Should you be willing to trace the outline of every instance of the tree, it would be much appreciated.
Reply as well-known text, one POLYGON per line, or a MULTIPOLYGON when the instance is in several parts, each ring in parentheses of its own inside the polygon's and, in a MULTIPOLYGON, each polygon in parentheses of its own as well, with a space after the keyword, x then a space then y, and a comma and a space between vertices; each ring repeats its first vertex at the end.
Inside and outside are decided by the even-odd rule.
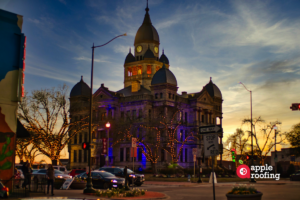
POLYGON ((192 132, 186 135, 185 139, 182 141, 178 141, 177 136, 178 127, 182 124, 182 120, 181 118, 177 119, 178 112, 179 113, 183 111, 177 109, 174 113, 171 120, 169 121, 167 117, 163 116, 161 117, 160 124, 162 124, 166 133, 167 134, 162 137, 166 139, 165 140, 167 144, 164 148, 171 156, 172 160, 172 163, 177 163, 182 152, 182 148, 186 142, 197 139, 192 132), (180 148, 178 152, 177 151, 178 143, 180 147, 180 148))
POLYGON ((291 145, 291 146, 295 148, 294 154, 296 155, 294 156, 300 156, 300 123, 299 123, 295 125, 294 125, 291 131, 287 133, 287 139, 291 145))
POLYGON ((20 138, 16 140, 16 154, 19 158, 21 163, 22 162, 28 161, 31 164, 33 164, 35 157, 41 154, 35 146, 32 138, 28 138, 22 139, 24 138, 20 138))
POLYGON ((28 131, 32 133, 32 141, 35 147, 43 154, 49 157, 51 160, 56 162, 60 157, 60 153, 74 135, 88 127, 88 123, 83 119, 78 121, 70 120, 69 113, 69 102, 67 96, 67 86, 63 85, 62 87, 47 89, 36 90, 32 91, 31 96, 26 95, 19 104, 18 117, 28 131))
MULTIPOLYGON (((247 154, 249 150, 248 150, 250 146, 249 141, 250 135, 246 136, 245 135, 244 131, 242 129, 238 128, 235 133, 229 136, 224 144, 225 154, 226 156, 230 156, 231 158, 231 149, 235 149, 237 155, 240 155, 240 159, 244 161, 246 161, 246 154, 247 154), (225 147, 227 146, 228 148, 225 147)), ((237 160, 235 163, 236 163, 237 166, 237 160)))
MULTIPOLYGON (((264 165, 264 161, 269 153, 270 153, 273 147, 277 144, 283 144, 285 140, 285 134, 278 130, 276 132, 276 144, 274 138, 272 137, 273 133, 275 136, 274 130, 273 128, 277 125, 281 124, 282 123, 278 121, 268 124, 266 124, 264 120, 260 117, 256 118, 254 118, 252 122, 253 130, 253 137, 255 141, 255 146, 253 143, 253 150, 258 157, 259 161, 260 159, 260 164, 264 165)), ((244 119, 242 124, 250 124, 250 128, 251 130, 251 120, 249 119, 244 119)), ((249 130, 247 132, 251 135, 251 131, 249 130)))

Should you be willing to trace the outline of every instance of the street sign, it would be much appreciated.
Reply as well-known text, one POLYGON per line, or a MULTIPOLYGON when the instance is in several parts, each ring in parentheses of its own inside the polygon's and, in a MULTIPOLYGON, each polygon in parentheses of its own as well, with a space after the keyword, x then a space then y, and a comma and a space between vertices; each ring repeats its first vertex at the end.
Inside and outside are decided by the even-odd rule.
POLYGON ((221 125, 212 125, 214 126, 209 126, 199 127, 199 134, 203 134, 214 133, 222 132, 222 128, 221 125))
POLYGON ((102 150, 102 154, 107 154, 107 138, 102 138, 103 147, 102 150))
POLYGON ((218 138, 218 134, 214 133, 216 134, 205 134, 204 137, 204 152, 206 157, 212 156, 216 156, 219 155, 219 149, 218 138))
POLYGON ((60 189, 66 190, 69 189, 70 186, 74 180, 74 178, 67 178, 63 184, 60 189))
POLYGON ((136 147, 137 139, 137 138, 132 137, 132 147, 136 147))
POLYGON ((131 150, 131 157, 137 157, 137 148, 136 147, 132 147, 131 150))
POLYGON ((195 157, 197 154, 197 148, 193 148, 192 151, 192 153, 195 157))

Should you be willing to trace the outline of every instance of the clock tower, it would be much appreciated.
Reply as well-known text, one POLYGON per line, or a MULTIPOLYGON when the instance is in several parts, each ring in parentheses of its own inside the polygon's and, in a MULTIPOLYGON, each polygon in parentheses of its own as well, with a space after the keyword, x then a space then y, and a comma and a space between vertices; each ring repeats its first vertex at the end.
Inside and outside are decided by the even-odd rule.
POLYGON ((159 46, 160 44, 158 32, 152 24, 149 13, 148 3, 147 2, 146 13, 142 24, 139 28, 136 34, 134 44, 134 51, 132 55, 131 48, 125 60, 124 67, 124 88, 131 86, 131 92, 138 92, 142 87, 146 89, 150 90, 151 81, 154 74, 163 66, 163 62, 165 62, 165 66, 169 69, 169 62, 164 53, 159 59, 159 46))

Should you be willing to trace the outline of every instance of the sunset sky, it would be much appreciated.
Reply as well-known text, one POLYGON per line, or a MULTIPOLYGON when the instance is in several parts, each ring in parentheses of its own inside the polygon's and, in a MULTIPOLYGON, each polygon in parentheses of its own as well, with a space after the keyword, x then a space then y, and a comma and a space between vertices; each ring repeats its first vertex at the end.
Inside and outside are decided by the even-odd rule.
MULTIPOLYGON (((191 0, 187 1, 173 0, 149 0, 149 12, 153 26, 157 29, 160 39, 160 55, 163 48, 170 62, 170 69, 176 76, 179 88, 178 93, 185 91, 189 93, 198 92, 208 83, 210 78, 221 90, 223 97, 223 126, 225 138, 243 125, 240 120, 250 117, 250 95, 239 82, 244 83, 247 88, 253 91, 253 117, 260 116, 268 122, 279 120, 283 123, 278 129, 282 131, 289 131, 292 126, 300 121, 300 111, 290 111, 291 103, 300 103, 299 95, 300 91, 300 1, 295 0, 259 1, 254 0, 210 1, 191 0)), ((127 32, 128 36, 119 38, 106 46, 95 50, 94 91, 103 83, 112 91, 117 91, 123 88, 123 66, 126 55, 133 46, 135 34, 142 23, 145 14, 146 0, 87 0, 83 1, 61 0, 42 1, 38 0, 0 0, 0 8, 23 16, 23 32, 27 37, 25 84, 25 89, 29 92, 36 89, 49 88, 67 83, 69 90, 79 81, 82 74, 86 83, 90 84, 91 58, 91 45, 102 45, 116 36, 127 32)))

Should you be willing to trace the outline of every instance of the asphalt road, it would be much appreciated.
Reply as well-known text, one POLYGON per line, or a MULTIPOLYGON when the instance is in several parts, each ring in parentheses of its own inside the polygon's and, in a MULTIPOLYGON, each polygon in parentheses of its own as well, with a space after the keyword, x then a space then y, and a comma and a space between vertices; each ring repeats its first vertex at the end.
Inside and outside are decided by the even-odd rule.
MULTIPOLYGON (((162 192, 169 196, 173 200, 200 200, 198 199, 205 200, 213 200, 213 187, 209 184, 201 184, 194 186, 171 186, 161 185, 163 186, 155 185, 145 185, 140 188, 146 189, 152 191, 162 192)), ((262 200, 300 200, 300 182, 289 182, 277 184, 276 182, 270 183, 271 182, 261 183, 255 185, 255 188, 263 193, 262 200)), ((215 191, 215 200, 227 200, 225 194, 232 189, 233 184, 216 184, 215 191)))
MULTIPOLYGON (((150 191, 161 192, 167 195, 173 200, 213 200, 213 191, 212 184, 205 183, 199 184, 180 183, 180 182, 175 183, 161 182, 147 182, 138 189, 144 189, 150 191)), ((300 200, 300 182, 280 181, 282 182, 271 181, 265 182, 259 182, 255 184, 255 188, 263 193, 262 200, 300 200)), ((35 197, 31 197, 26 199, 44 199, 48 197, 50 199, 67 199, 65 198, 74 199, 84 198, 87 199, 98 199, 97 197, 83 194, 83 190, 54 190, 55 196, 45 195, 39 196, 43 198, 35 197)), ((232 187, 236 183, 218 183, 215 187, 216 200, 227 200, 225 194, 232 189, 232 187)), ((248 186, 250 184, 247 182, 248 186)))

